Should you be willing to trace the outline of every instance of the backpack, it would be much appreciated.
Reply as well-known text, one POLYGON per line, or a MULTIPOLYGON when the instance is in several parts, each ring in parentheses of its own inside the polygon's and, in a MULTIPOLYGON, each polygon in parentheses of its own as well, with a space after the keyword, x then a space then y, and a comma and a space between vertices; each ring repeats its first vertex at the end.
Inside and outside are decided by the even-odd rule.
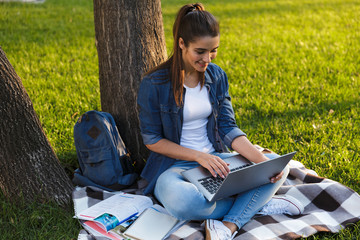
POLYGON ((79 168, 74 171, 73 183, 80 186, 95 186, 108 191, 120 190, 129 186, 135 182, 137 175, 134 170, 130 157, 122 139, 121 138, 114 120, 111 114, 105 112, 93 111, 88 111, 79 118, 74 127, 74 140, 79 164, 79 168))

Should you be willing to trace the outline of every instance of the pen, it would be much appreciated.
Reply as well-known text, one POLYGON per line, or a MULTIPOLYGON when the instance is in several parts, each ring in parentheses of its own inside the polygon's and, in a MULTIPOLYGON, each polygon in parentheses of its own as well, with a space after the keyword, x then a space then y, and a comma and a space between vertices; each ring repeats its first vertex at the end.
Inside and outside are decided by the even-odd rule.
POLYGON ((124 222, 137 215, 139 213, 137 212, 133 214, 128 217, 122 221, 121 222, 120 221, 118 225, 124 222))

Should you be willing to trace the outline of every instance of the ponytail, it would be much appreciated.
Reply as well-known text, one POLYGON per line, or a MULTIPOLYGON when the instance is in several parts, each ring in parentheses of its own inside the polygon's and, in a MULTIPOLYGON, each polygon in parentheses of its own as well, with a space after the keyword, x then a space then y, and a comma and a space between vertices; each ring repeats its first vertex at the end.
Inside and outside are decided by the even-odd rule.
MULTIPOLYGON (((182 57, 182 52, 179 45, 179 39, 182 38, 186 47, 188 46, 190 42, 194 42, 197 37, 201 37, 208 36, 215 37, 219 35, 219 23, 211 13, 207 12, 201 3, 197 3, 193 4, 188 4, 182 7, 179 11, 173 26, 173 36, 174 40, 172 53, 170 58, 166 62, 151 70, 149 73, 155 72, 159 69, 170 68, 170 77, 173 87, 173 91, 176 104, 180 107, 183 103, 184 67, 182 57)), ((201 87, 203 87, 205 80, 204 73, 199 72, 199 76, 201 87)))

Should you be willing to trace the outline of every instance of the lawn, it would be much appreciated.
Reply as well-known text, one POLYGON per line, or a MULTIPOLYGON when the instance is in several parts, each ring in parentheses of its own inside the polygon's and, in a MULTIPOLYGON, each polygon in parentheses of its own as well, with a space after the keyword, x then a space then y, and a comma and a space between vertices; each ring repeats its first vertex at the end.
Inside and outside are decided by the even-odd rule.
MULTIPOLYGON (((297 150, 296 159, 322 176, 332 179, 360 192, 360 149, 360 2, 356 0, 236 0, 218 1, 203 1, 206 8, 220 20, 221 30, 221 41, 218 56, 215 60, 228 74, 237 122, 252 142, 269 148, 281 154, 297 150)), ((0 2, 0 45, 23 82, 50 142, 62 164, 69 174, 78 166, 73 141, 73 126, 80 115, 89 110, 101 110, 98 77, 98 62, 95 41, 92 0, 48 0, 41 4, 31 4, 0 2)), ((46 205, 34 204, 18 206, 7 203, 0 192, 1 215, 0 220, 0 239, 76 239, 80 228, 71 210, 64 210, 50 204, 46 205)), ((178 8, 189 1, 162 0, 162 4, 166 39, 169 53, 172 42, 171 34, 174 17, 178 8)), ((308 239, 360 239, 359 223, 338 234, 318 234, 308 239)))

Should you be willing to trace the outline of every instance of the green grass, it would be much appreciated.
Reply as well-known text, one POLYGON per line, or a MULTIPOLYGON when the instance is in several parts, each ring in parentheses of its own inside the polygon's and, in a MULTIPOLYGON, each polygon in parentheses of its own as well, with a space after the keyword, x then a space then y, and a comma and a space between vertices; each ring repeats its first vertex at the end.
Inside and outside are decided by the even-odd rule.
POLYGON ((76 161, 72 133, 73 126, 80 114, 90 109, 100 109, 97 54, 94 34, 93 7, 91 1, 47 1, 43 4, 0 3, 0 44, 22 81, 32 101, 46 134, 59 158, 67 169, 71 172, 76 161))
MULTIPOLYGON (((203 1, 206 8, 221 21, 221 42, 216 62, 228 73, 237 121, 253 143, 265 146, 279 153, 298 151, 296 158, 322 176, 332 179, 360 192, 360 160, 359 156, 360 136, 360 2, 355 0, 238 0, 216 1, 203 1)), ((73 141, 73 126, 78 116, 87 110, 100 109, 97 54, 95 44, 92 1, 82 0, 48 0, 43 4, 0 3, 0 44, 22 81, 33 103, 48 138, 61 162, 69 174, 78 166, 73 141)), ((80 227, 72 217, 73 213, 69 210, 64 211, 53 205, 23 204, 17 207, 5 201, 0 193, 0 201, 3 210, 0 219, 0 239, 67 239, 76 238, 80 227)), ((162 0, 167 48, 170 53, 172 42, 172 25, 177 9, 189 1, 162 0)), ((338 234, 318 234, 308 239, 360 239, 359 223, 338 234)))

